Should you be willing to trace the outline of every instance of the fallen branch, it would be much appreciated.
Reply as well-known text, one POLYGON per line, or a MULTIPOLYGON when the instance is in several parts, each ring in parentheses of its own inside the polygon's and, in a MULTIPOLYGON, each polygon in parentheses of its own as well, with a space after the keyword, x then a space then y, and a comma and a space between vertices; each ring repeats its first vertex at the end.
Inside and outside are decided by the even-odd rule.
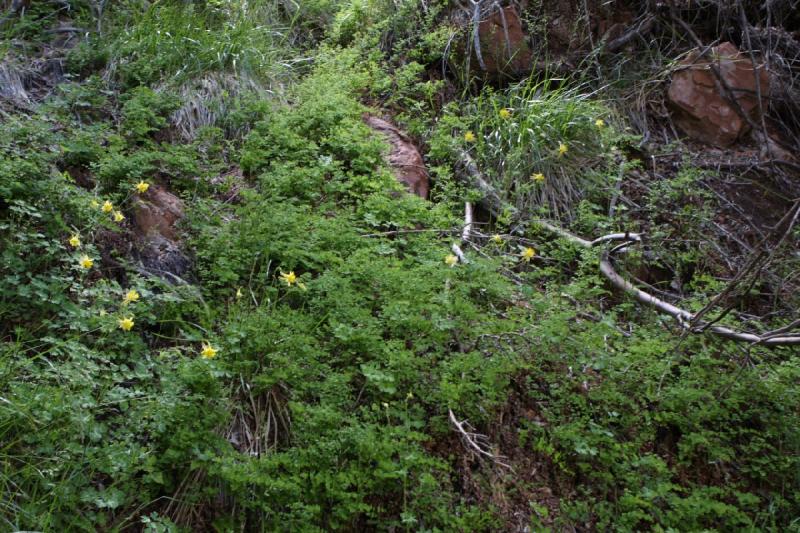
POLYGON ((474 429, 466 420, 462 421, 458 420, 451 409, 449 409, 449 415, 450 421, 458 432, 465 447, 476 454, 479 458, 484 457, 489 459, 497 465, 507 468, 513 471, 512 467, 503 461, 505 457, 495 454, 490 451, 490 444, 487 436, 473 431, 474 429))
POLYGON ((463 264, 468 264, 469 262, 459 244, 454 242, 451 246, 452 253, 459 259, 457 260, 463 264))
POLYGON ((473 223, 473 210, 471 202, 465 202, 465 216, 463 228, 461 235, 461 243, 454 242, 451 247, 451 249, 461 263, 468 264, 469 262, 461 248, 460 244, 468 243, 469 241, 473 223))
POLYGON ((463 242, 469 241, 473 223, 474 216, 473 213, 473 206, 471 202, 465 202, 465 213, 464 224, 461 238, 463 242))
MULTIPOLYGON (((622 245, 618 246, 611 251, 604 251, 601 255, 599 265, 600 272, 614 287, 631 296, 638 301, 674 318, 683 329, 692 333, 702 333, 707 331, 723 338, 739 342, 769 346, 777 346, 800 345, 800 334, 791 334, 784 328, 763 334, 736 331, 729 328, 698 320, 696 315, 642 290, 620 275, 614 268, 611 258, 614 252, 641 241, 641 235, 627 232, 606 235, 590 241, 582 238, 558 226, 543 220, 532 220, 527 221, 575 244, 588 249, 610 242, 623 241, 622 245)), ((498 217, 512 210, 516 214, 515 208, 506 205, 497 192, 485 179, 470 156, 464 152, 455 175, 468 185, 479 190, 485 195, 481 203, 493 216, 498 217)))
POLYGON ((602 52, 609 53, 615 53, 626 45, 635 38, 644 38, 651 31, 655 24, 656 19, 654 15, 648 14, 637 24, 634 25, 621 35, 613 40, 607 41, 602 52))
POLYGON ((461 152, 457 169, 457 174, 465 181, 467 185, 481 192, 483 197, 480 203, 486 207, 497 219, 509 211, 513 217, 517 213, 516 209, 506 204, 497 192, 484 178, 471 156, 466 152, 461 152))

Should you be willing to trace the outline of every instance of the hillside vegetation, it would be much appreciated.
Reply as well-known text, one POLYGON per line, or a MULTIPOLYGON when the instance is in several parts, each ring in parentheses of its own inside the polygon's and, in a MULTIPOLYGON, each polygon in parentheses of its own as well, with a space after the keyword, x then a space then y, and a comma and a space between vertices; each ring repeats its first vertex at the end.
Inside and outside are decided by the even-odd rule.
POLYGON ((800 17, 792 1, 540 2, 514 3, 358 0, 69 0, 34 2, 7 0, 0 22, 0 531, 466 531, 800 531, 800 161, 800 105, 793 88, 800 79, 800 17), (666 96, 682 62, 726 41, 769 70, 769 94, 749 95, 758 103, 734 143, 716 147, 693 137, 666 96), (395 147, 365 122, 366 116, 383 117, 422 153, 431 191, 426 198, 406 192, 388 155, 395 147), (502 21, 493 35, 484 31, 486 20, 502 21))

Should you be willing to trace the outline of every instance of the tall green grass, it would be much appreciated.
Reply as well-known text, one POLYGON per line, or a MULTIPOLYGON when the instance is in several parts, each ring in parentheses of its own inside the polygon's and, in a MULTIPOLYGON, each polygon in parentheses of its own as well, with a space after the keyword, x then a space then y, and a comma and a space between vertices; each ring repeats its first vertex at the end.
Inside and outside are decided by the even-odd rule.
POLYGON ((179 84, 210 72, 230 72, 268 82, 275 82, 291 72, 293 63, 287 59, 289 28, 281 18, 277 2, 256 0, 245 2, 210 2, 204 6, 157 2, 143 10, 132 10, 119 32, 113 45, 109 71, 126 86, 144 85, 167 81, 179 84))
POLYGON ((524 211, 547 211, 549 215, 568 218, 587 191, 606 186, 603 170, 612 158, 614 134, 609 126, 611 112, 586 85, 568 85, 555 79, 535 80, 531 78, 502 93, 486 90, 464 108, 465 121, 476 135, 475 144, 465 143, 481 163, 480 167, 509 203, 524 211), (558 150, 562 144, 567 149, 563 154, 558 150))

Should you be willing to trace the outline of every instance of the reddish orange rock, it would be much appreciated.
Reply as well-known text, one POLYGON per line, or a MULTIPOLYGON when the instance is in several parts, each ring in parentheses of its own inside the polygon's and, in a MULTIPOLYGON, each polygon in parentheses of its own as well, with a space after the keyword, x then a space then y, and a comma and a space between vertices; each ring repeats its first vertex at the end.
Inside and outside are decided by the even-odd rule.
POLYGON ((154 184, 149 189, 134 205, 134 226, 138 234, 142 236, 147 236, 155 232, 170 240, 177 240, 175 225, 184 215, 184 205, 182 200, 161 186, 154 184))
POLYGON ((514 77, 531 72, 533 58, 531 50, 527 42, 519 14, 514 6, 509 6, 502 9, 494 9, 488 17, 480 22, 478 30, 481 47, 481 53, 487 72, 494 75, 506 75, 514 77))
POLYGON ((136 256, 146 270, 171 282, 180 281, 191 272, 191 263, 181 248, 176 224, 184 217, 184 205, 182 200, 161 186, 154 184, 135 201, 133 219, 134 239, 136 246, 136 256))
POLYGON ((758 89, 760 89, 762 108, 767 107, 770 86, 768 73, 765 67, 759 64, 754 67, 748 54, 741 53, 733 44, 727 42, 714 47, 703 59, 699 59, 699 52, 693 52, 683 61, 673 76, 668 92, 668 100, 674 111, 674 121, 689 137, 713 145, 724 147, 732 145, 751 129, 746 120, 741 117, 718 82, 711 65, 716 65, 723 79, 731 89, 736 100, 744 113, 754 120, 758 120, 759 114, 758 89))
POLYGON ((377 117, 366 115, 363 120, 369 127, 386 138, 390 146, 388 161, 397 179, 406 186, 409 191, 423 198, 427 198, 429 190, 429 177, 422 156, 409 137, 392 124, 377 117))

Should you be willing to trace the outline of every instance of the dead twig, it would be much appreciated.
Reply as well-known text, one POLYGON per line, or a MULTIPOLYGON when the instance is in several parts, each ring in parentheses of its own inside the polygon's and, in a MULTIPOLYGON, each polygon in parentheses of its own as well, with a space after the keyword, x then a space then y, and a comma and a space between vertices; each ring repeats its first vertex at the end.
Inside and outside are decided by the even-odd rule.
POLYGON ((486 458, 492 461, 495 465, 503 467, 513 471, 513 468, 505 462, 506 458, 504 456, 496 454, 491 451, 491 447, 488 436, 475 432, 473 427, 469 424, 467 420, 459 421, 451 409, 449 409, 449 417, 450 421, 460 436, 463 444, 470 451, 480 458, 486 458))
MULTIPOLYGON (((616 272, 611 259, 613 253, 623 248, 619 246, 610 251, 604 251, 601 255, 599 265, 600 272, 614 287, 628 294, 638 301, 674 318, 687 333, 701 333, 707 331, 723 338, 739 342, 769 346, 800 346, 800 334, 794 335, 773 332, 772 336, 737 331, 727 327, 701 321, 699 316, 663 300, 640 289, 616 272)), ((483 204, 494 216, 498 216, 508 210, 493 187, 486 182, 473 160, 465 153, 466 158, 461 161, 456 176, 469 185, 477 188, 485 195, 483 204)), ((641 241, 641 235, 627 232, 612 234, 600 237, 592 241, 582 238, 558 226, 543 220, 532 220, 527 221, 584 248, 591 248, 609 242, 622 241, 625 247, 641 241)), ((786 238, 800 215, 800 199, 776 226, 775 230, 786 227, 778 242, 769 255, 773 255, 777 248, 786 238)), ((706 308, 711 307, 712 301, 706 308)))
POLYGON ((651 14, 647 14, 638 22, 621 35, 613 40, 607 41, 602 52, 609 53, 615 53, 626 45, 635 38, 644 38, 653 28, 657 18, 651 14))

